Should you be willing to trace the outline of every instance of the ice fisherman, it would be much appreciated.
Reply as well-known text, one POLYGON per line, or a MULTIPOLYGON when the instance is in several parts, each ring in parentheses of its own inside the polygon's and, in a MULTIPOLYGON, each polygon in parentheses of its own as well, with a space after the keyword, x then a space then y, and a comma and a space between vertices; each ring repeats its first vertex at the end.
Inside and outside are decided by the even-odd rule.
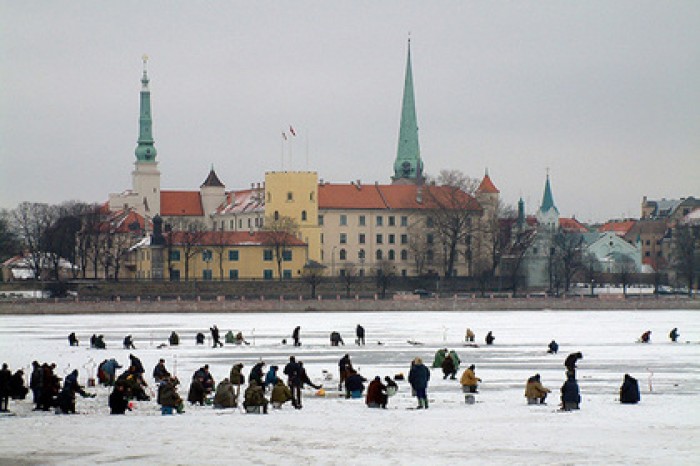
POLYGON ((620 389, 620 402, 624 404, 637 404, 640 400, 640 394, 639 387, 637 379, 636 379, 629 374, 624 375, 623 383, 620 389))
POLYGON ((412 362, 412 366, 409 373, 408 380, 416 395, 418 402, 417 409, 428 409, 429 405, 427 395, 427 389, 430 377, 430 370, 424 365, 422 360, 420 357, 416 357, 412 362))

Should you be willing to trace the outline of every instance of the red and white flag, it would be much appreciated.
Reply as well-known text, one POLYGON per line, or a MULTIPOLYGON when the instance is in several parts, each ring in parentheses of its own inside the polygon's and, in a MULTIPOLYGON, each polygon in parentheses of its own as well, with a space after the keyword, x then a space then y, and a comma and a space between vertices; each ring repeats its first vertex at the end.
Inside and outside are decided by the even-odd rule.
POLYGON ((290 124, 289 131, 292 136, 296 136, 296 132, 292 126, 290 124))

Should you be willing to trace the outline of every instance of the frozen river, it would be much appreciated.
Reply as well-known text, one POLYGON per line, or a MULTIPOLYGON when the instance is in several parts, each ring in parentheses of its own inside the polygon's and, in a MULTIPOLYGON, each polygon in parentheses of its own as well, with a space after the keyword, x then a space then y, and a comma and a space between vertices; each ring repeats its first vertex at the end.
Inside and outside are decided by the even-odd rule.
POLYGON ((31 361, 56 362, 60 377, 77 367, 83 384, 98 362, 110 356, 127 365, 129 351, 142 359, 148 375, 160 357, 180 377, 184 398, 193 372, 207 362, 216 381, 226 377, 233 363, 244 362, 246 375, 256 360, 283 366, 292 354, 303 361, 311 378, 327 387, 337 386, 337 360, 347 352, 364 377, 408 374, 410 360, 419 355, 429 365, 437 348, 456 349, 462 361, 461 370, 473 363, 482 382, 476 405, 466 405, 457 380, 443 380, 440 369, 433 369, 428 393, 432 403, 428 411, 408 410, 416 405, 407 382, 399 382, 399 393, 390 399, 389 410, 368 410, 362 400, 347 400, 336 396, 316 397, 308 390, 302 411, 286 408, 263 417, 194 406, 181 416, 161 416, 154 402, 139 402, 127 416, 110 416, 106 403, 107 388, 89 388, 98 397, 78 400, 79 415, 65 416, 33 412, 30 400, 10 403, 15 416, 0 416, 0 464, 90 464, 103 463, 144 464, 362 464, 537 464, 696 464, 700 449, 700 317, 699 311, 483 311, 477 312, 215 314, 0 316, 0 357, 13 371, 23 366, 28 374, 31 361), (564 378, 563 359, 576 350, 585 354, 577 372, 583 400, 580 412, 557 412, 558 392, 564 378), (527 377, 540 373, 543 384, 553 390, 548 406, 527 406, 523 394, 527 377), (242 331, 251 345, 211 349, 208 328, 215 323, 223 335, 229 330, 242 331), (638 406, 622 406, 616 399, 625 372, 639 379, 643 399, 638 406), (281 344, 296 325, 301 326, 301 348, 281 344), (89 349, 87 343, 91 334, 105 334, 107 350, 89 349), (368 339, 365 347, 354 346, 355 325, 364 325, 368 339), (181 336, 181 346, 158 348, 173 330, 181 336), (328 336, 333 329, 341 333, 347 346, 331 348, 328 336), (466 326, 475 331, 479 348, 463 346, 466 326), (133 335, 137 350, 127 351, 120 347, 126 334, 133 335), (546 354, 546 346, 554 338, 560 345, 559 355, 546 354), (81 341, 80 347, 69 347, 66 336, 73 330, 81 341), (652 344, 635 343, 643 331, 652 330, 652 344), (671 343, 667 335, 674 326, 682 333, 678 343, 671 343), (482 340, 489 329, 496 337, 495 345, 486 347, 482 340), (207 345, 195 345, 194 336, 199 330, 207 335, 207 345), (324 370, 333 375, 333 381, 324 380, 324 370))

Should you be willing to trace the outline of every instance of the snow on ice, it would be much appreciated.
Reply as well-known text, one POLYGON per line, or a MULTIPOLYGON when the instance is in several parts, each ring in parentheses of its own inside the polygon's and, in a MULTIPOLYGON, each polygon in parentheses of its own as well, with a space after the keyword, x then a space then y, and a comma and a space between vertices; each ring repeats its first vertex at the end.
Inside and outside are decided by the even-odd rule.
POLYGON ((160 357, 179 378, 184 399, 194 370, 208 363, 217 382, 227 376, 234 362, 244 362, 246 375, 257 360, 283 367, 291 354, 303 361, 311 378, 328 389, 327 397, 317 397, 312 389, 305 390, 304 409, 297 411, 288 405, 267 415, 243 414, 239 411, 187 406, 183 415, 161 416, 155 401, 139 402, 124 416, 109 416, 107 387, 86 388, 98 397, 77 399, 77 416, 32 411, 31 399, 9 402, 14 415, 0 416, 0 464, 230 464, 289 465, 306 464, 341 465, 369 463, 394 465, 517 464, 698 464, 700 446, 700 314, 692 311, 539 311, 465 312, 351 313, 82 315, 0 316, 0 357, 13 371, 23 366, 28 377, 30 361, 56 362, 58 375, 63 377, 77 367, 83 385, 101 360, 114 357, 125 366, 131 351, 143 361, 148 377, 160 357), (441 369, 433 369, 428 394, 431 401, 429 410, 411 410, 416 404, 407 381, 399 381, 399 391, 386 410, 366 408, 363 400, 337 397, 337 362, 346 351, 364 377, 408 374, 410 361, 418 355, 429 365, 437 348, 456 349, 462 362, 457 378, 469 364, 475 364, 477 376, 483 379, 476 404, 466 405, 457 380, 443 380, 441 369), (565 379, 563 360, 575 350, 584 353, 577 374, 582 396, 580 412, 558 412, 559 389, 565 379), (546 406, 528 406, 523 395, 527 377, 539 373, 545 386, 553 390, 546 406), (222 336, 229 330, 242 331, 250 345, 212 349, 208 328, 217 323, 222 336), (638 378, 643 399, 639 405, 620 405, 617 393, 626 372, 638 378), (281 344, 298 324, 301 328, 302 347, 281 344), (365 326, 367 343, 363 348, 353 345, 356 324, 365 326), (91 334, 105 334, 107 350, 89 349, 91 334), (180 347, 158 348, 174 329, 180 336, 180 347), (463 346, 466 327, 474 329, 479 348, 463 346), (331 348, 328 337, 333 329, 341 333, 346 345, 331 348), (122 350, 122 339, 132 334, 137 350, 122 350), (635 343, 644 330, 652 330, 652 344, 635 343), (81 342, 79 347, 70 347, 66 336, 74 330, 81 342), (561 345, 557 356, 545 352, 552 338, 561 345), (674 326, 680 329, 679 343, 671 343, 667 335, 674 326), (195 333, 206 333, 208 345, 195 346, 195 333), (488 329, 497 337, 492 347, 482 343, 488 329), (333 375, 333 380, 324 379, 324 370, 333 375))

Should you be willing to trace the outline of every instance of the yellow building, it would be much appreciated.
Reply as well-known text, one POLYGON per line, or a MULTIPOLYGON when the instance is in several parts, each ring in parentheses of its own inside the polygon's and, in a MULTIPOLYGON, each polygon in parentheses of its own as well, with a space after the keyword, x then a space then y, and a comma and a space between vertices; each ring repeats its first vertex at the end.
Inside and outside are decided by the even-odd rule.
POLYGON ((308 260, 320 261, 321 237, 318 221, 318 178, 316 172, 288 172, 266 172, 265 177, 265 214, 268 219, 277 219, 281 217, 288 217, 295 221, 299 229, 299 239, 308 245, 308 260))
POLYGON ((137 277, 147 279, 157 278, 161 277, 166 280, 217 280, 264 279, 299 278, 306 262, 307 252, 307 245, 297 238, 286 238, 284 249, 279 258, 275 255, 274 239, 265 232, 205 231, 207 232, 175 232, 164 235, 165 245, 143 244, 136 253, 137 277))

